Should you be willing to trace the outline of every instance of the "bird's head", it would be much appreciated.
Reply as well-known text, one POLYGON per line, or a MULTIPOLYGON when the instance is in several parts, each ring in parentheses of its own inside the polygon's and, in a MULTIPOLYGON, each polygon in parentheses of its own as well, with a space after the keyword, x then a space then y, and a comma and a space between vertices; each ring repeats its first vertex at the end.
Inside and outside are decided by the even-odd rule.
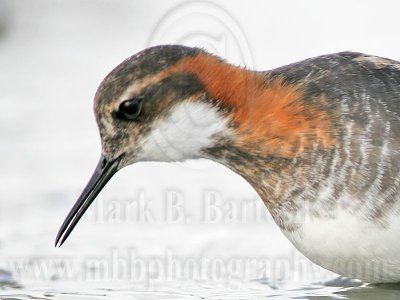
POLYGON ((201 157, 204 150, 211 147, 219 140, 230 138, 230 115, 228 107, 215 100, 208 90, 203 77, 211 79, 221 75, 216 67, 226 65, 218 58, 207 53, 201 49, 169 45, 171 46, 159 46, 147 49, 127 59, 109 73, 100 85, 95 95, 94 109, 102 143, 102 155, 93 175, 64 222, 57 236, 56 244, 60 246, 67 238, 81 217, 110 178, 121 168, 139 161, 178 161, 201 157))
POLYGON ((193 68, 198 69, 198 62, 196 67, 190 65, 193 60, 201 58, 203 63, 207 61, 216 64, 222 62, 216 57, 211 55, 200 49, 181 46, 158 46, 143 51, 129 58, 113 70, 103 81, 98 89, 95 98, 94 108, 102 142, 102 149, 104 157, 109 161, 118 160, 120 168, 138 161, 180 161, 201 156, 201 151, 210 146, 215 138, 226 132, 228 118, 226 112, 209 94, 204 83, 193 68))

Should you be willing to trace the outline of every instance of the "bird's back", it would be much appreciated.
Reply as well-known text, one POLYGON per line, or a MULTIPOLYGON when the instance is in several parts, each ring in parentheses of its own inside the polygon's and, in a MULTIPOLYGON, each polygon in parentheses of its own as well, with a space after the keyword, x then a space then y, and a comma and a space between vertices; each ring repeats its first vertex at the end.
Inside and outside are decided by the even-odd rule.
POLYGON ((311 101, 315 98, 324 95, 335 104, 338 102, 345 100, 350 109, 349 114, 358 115, 363 123, 361 103, 370 102, 367 106, 371 105, 377 109, 384 109, 392 114, 396 117, 400 117, 400 62, 380 57, 352 52, 343 52, 335 54, 324 55, 288 65, 266 72, 272 76, 282 76, 287 84, 303 84, 305 96, 311 101))
MULTIPOLYGON (((266 72, 267 77, 282 77, 287 84, 301 86, 304 96, 304 100, 319 105, 323 99, 329 103, 323 108, 329 110, 335 121, 334 126, 337 144, 331 151, 313 153, 309 157, 306 174, 309 184, 305 189, 293 184, 293 191, 299 190, 303 192, 288 194, 291 204, 284 207, 296 207, 295 215, 310 216, 306 222, 303 218, 293 219, 293 229, 284 231, 288 237, 303 253, 321 265, 340 273, 372 281, 393 281, 400 280, 400 258, 398 254, 400 250, 399 236, 397 232, 400 224, 400 62, 359 53, 343 52, 309 59, 266 72), (354 269, 355 274, 349 274, 350 262, 356 262, 365 268, 363 273, 358 269, 354 269), (371 267, 384 268, 378 270, 371 267)), ((299 178, 293 175, 293 183, 299 178)), ((275 214, 283 214, 282 209, 275 214)))
POLYGON ((318 172, 322 181, 333 182, 335 186, 335 193, 340 194, 348 192, 357 196, 361 202, 367 197, 375 197, 377 206, 370 210, 371 214, 378 216, 386 203, 391 207, 398 196, 398 186, 400 179, 400 62, 374 56, 350 52, 343 52, 338 54, 325 55, 289 65, 268 72, 269 76, 278 76, 283 77, 286 83, 300 85, 304 94, 304 101, 314 102, 317 106, 322 99, 328 103, 325 107, 335 119, 335 127, 337 139, 336 149, 326 154, 325 161, 328 166, 319 166, 318 172))

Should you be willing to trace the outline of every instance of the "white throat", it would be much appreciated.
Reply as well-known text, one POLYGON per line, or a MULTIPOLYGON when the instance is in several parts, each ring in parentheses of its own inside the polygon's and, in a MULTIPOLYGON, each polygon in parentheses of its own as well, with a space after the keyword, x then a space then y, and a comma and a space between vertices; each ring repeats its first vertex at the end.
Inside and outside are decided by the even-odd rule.
POLYGON ((214 139, 218 136, 227 134, 228 120, 221 115, 216 107, 208 103, 197 101, 195 102, 186 100, 173 107, 167 116, 155 121, 150 131, 141 142, 140 151, 136 157, 141 161, 182 161, 187 159, 198 158, 201 156, 201 150, 211 146, 214 139))

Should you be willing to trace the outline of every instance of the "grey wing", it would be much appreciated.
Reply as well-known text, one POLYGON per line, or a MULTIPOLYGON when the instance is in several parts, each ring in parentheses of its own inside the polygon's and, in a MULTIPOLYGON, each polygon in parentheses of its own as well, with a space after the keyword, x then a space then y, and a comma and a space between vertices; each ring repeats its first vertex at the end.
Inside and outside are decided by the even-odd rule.
POLYGON ((309 59, 267 72, 268 76, 280 76, 289 84, 297 84, 303 87, 305 101, 311 101, 318 105, 322 96, 329 101, 328 109, 332 111, 337 117, 338 137, 339 142, 334 152, 326 154, 326 159, 330 161, 328 181, 335 181, 338 197, 351 195, 355 202, 365 203, 368 198, 374 199, 374 205, 365 206, 365 213, 372 217, 379 217, 384 215, 390 210, 400 211, 397 199, 400 198, 400 63, 393 60, 359 53, 343 52, 309 59))

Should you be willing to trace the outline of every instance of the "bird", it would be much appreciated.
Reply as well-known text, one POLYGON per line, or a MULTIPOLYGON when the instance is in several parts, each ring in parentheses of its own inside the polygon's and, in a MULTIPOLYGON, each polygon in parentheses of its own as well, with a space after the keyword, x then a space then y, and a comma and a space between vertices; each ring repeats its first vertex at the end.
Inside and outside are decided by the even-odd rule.
POLYGON ((400 62, 383 57, 348 51, 317 56, 266 71, 253 70, 233 64, 201 48, 178 45, 158 45, 143 50, 129 57, 111 71, 100 84, 94 96, 94 111, 101 138, 101 156, 95 171, 62 225, 56 238, 56 247, 63 244, 88 208, 113 175, 126 166, 145 161, 175 162, 203 158, 222 164, 241 176, 254 188, 282 232, 297 249, 314 263, 337 274, 371 283, 400 282, 400 62))

